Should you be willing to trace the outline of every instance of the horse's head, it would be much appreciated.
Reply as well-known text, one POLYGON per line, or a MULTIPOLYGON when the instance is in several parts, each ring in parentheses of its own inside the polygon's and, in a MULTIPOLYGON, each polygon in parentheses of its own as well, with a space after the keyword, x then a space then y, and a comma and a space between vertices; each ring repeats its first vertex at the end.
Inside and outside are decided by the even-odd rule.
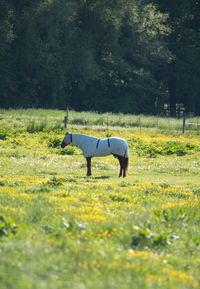
POLYGON ((64 147, 71 143, 72 140, 71 133, 67 132, 65 135, 61 144, 61 148, 66 148, 64 147))

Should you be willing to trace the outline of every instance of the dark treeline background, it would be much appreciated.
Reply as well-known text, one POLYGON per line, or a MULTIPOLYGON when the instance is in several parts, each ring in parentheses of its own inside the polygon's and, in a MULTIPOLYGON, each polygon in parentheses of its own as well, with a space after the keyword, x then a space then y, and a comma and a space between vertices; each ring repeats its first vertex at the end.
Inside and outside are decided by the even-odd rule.
POLYGON ((101 112, 110 111, 114 112, 154 114, 159 112, 165 103, 169 105, 171 116, 175 115, 177 104, 181 104, 189 111, 193 111, 196 115, 200 114, 200 0, 71 0, 0 0, 0 107, 5 108, 16 107, 36 107, 65 109, 67 107, 78 110, 93 110, 101 112))

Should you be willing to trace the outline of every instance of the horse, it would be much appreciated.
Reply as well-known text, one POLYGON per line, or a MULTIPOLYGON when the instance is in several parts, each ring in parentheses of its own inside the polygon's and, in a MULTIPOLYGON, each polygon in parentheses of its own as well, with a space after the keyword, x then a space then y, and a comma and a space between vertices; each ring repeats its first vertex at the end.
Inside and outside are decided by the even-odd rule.
POLYGON ((61 148, 64 148, 71 143, 81 149, 83 153, 83 155, 86 159, 87 163, 87 176, 91 176, 91 159, 96 156, 98 157, 103 156, 112 155, 116 158, 118 158, 120 166, 120 170, 119 177, 124 176, 122 177, 126 177, 128 169, 129 159, 129 150, 127 142, 123 139, 119 137, 112 137, 104 139, 100 139, 86 135, 77 133, 71 133, 67 132, 64 137, 61 144, 61 148))

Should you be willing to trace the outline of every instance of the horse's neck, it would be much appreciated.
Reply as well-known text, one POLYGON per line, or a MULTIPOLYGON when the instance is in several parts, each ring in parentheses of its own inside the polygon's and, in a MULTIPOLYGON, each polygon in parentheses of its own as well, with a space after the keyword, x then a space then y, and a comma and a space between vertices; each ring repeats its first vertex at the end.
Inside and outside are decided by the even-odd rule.
POLYGON ((78 134, 74 133, 73 135, 72 133, 72 144, 80 148, 81 149, 82 147, 82 143, 83 145, 84 141, 87 137, 87 136, 82 134, 78 134))
POLYGON ((74 133, 76 134, 72 134, 72 144, 80 148, 80 149, 84 149, 85 145, 86 147, 88 143, 88 146, 90 142, 91 144, 92 140, 93 140, 97 141, 98 139, 94 137, 89 136, 82 134, 78 134, 74 133))

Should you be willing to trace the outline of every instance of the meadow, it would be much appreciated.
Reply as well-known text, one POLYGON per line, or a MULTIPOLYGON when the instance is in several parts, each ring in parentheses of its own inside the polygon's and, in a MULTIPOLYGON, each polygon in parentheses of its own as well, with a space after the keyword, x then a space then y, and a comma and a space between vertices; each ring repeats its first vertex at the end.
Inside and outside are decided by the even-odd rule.
POLYGON ((198 119, 189 120, 195 124, 187 127, 185 135, 181 135, 181 120, 151 117, 116 114, 101 114, 85 112, 80 113, 69 111, 68 131, 83 133, 101 138, 109 136, 120 136, 128 141, 130 153, 129 175, 125 178, 118 178, 119 168, 118 160, 111 156, 92 159, 92 177, 86 177, 86 162, 79 149, 69 145, 63 150, 60 145, 65 133, 63 121, 66 112, 53 110, 0 110, 0 282, 0 288, 27 289, 59 289, 63 288, 86 289, 122 289, 171 288, 182 289, 199 288, 200 284, 200 165, 200 136, 198 119))

